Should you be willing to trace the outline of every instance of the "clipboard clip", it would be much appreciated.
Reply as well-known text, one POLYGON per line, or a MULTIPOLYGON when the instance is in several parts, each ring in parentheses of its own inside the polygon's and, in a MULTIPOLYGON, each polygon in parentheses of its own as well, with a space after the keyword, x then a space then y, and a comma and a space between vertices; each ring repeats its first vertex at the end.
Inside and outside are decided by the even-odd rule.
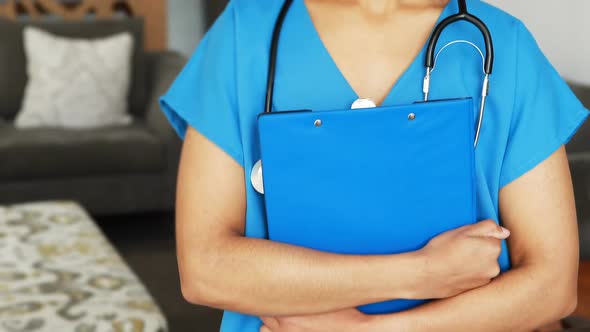
MULTIPOLYGON (((253 188, 260 194, 264 195, 264 185, 263 176, 262 161, 258 160, 252 168, 250 175, 250 181, 253 188)), ((371 99, 367 98, 359 98, 353 102, 351 106, 351 110, 359 109, 363 109, 376 108, 377 106, 375 102, 371 99)), ((313 124, 317 127, 322 127, 323 123, 321 119, 316 119, 313 124)), ((263 113, 260 115, 272 114, 274 113, 263 113)))

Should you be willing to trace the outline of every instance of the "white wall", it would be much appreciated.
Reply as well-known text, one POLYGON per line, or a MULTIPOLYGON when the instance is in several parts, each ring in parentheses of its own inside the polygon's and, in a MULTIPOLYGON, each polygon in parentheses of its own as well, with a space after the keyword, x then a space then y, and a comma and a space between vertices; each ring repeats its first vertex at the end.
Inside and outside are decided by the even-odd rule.
POLYGON ((523 21, 535 36, 542 49, 558 70, 566 78, 578 82, 590 84, 590 0, 487 0, 491 3, 509 12, 523 21))
POLYGON ((170 49, 178 51, 187 56, 191 55, 201 39, 202 35, 204 34, 205 18, 203 7, 206 0, 168 0, 168 43, 170 49))

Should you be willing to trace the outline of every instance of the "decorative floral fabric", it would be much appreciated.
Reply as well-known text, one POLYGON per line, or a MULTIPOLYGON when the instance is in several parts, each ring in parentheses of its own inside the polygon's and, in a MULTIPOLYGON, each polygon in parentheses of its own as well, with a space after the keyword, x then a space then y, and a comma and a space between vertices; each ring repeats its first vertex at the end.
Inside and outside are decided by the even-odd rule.
POLYGON ((167 323, 160 310, 139 280, 125 263, 85 211, 74 202, 45 202, 0 207, 0 332, 31 332, 35 331, 64 332, 163 332, 167 331, 167 323))

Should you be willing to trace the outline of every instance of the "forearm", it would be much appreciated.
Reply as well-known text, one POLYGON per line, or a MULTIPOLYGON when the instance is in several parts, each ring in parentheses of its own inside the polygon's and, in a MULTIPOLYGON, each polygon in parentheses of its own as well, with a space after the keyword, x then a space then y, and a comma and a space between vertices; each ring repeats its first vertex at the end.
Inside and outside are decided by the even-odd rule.
POLYGON ((386 256, 354 256, 331 254, 273 242, 265 240, 240 237, 233 237, 223 241, 211 241, 185 265, 183 274, 193 279, 184 283, 193 285, 203 304, 228 310, 261 316, 304 315, 335 311, 360 305, 388 300, 394 298, 407 298, 412 296, 412 287, 418 282, 417 273, 421 268, 421 260, 418 254, 409 254, 386 256))
POLYGON ((565 283, 560 276, 554 273, 547 273, 546 269, 531 267, 516 268, 502 275, 486 286, 462 294, 452 298, 436 301, 404 313, 382 316, 373 318, 371 323, 372 327, 371 331, 380 332, 389 332, 394 327, 409 332, 432 331, 522 331, 529 332, 545 324, 550 323, 567 315, 575 305, 575 295, 568 290, 575 288, 569 285, 576 280, 568 280, 569 284, 565 283))

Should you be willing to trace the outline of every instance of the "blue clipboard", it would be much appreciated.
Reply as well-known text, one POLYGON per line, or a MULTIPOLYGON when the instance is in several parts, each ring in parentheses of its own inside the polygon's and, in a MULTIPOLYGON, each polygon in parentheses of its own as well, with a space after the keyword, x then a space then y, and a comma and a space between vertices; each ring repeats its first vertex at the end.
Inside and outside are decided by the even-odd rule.
MULTIPOLYGON (((261 115, 258 120, 262 159, 266 209, 269 239, 275 241, 333 253, 371 255, 403 253, 418 250, 437 234, 476 222, 474 140, 474 111, 472 98, 434 101, 408 105, 355 110, 274 112, 261 115)), ((403 311, 421 304, 428 300, 397 300, 359 307, 366 314, 379 314, 403 311)))

